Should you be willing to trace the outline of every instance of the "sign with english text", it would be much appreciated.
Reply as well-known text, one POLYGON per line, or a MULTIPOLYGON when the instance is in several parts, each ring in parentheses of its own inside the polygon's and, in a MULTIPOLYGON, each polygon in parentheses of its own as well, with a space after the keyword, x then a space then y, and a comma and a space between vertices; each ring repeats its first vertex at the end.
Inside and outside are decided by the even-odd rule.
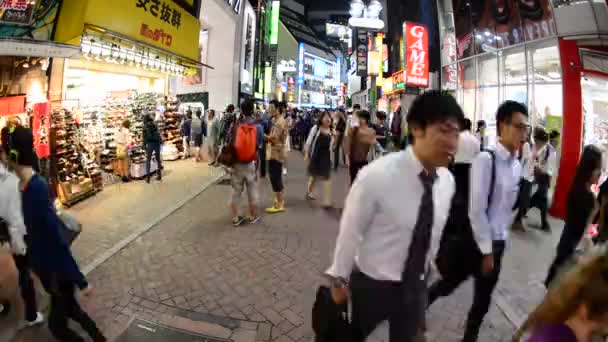
POLYGON ((404 48, 405 74, 405 84, 420 87, 428 87, 429 83, 429 59, 428 55, 429 51, 428 44, 428 31, 425 25, 408 22, 403 23, 404 48))
POLYGON ((366 31, 358 29, 356 36, 356 44, 355 49, 356 47, 357 67, 357 76, 366 77, 368 74, 367 70, 368 66, 368 35, 366 31))

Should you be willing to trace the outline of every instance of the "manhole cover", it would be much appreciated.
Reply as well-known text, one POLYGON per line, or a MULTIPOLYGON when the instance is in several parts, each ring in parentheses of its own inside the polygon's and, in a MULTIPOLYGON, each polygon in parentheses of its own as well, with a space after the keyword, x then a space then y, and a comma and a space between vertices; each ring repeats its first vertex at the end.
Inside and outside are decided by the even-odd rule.
POLYGON ((134 318, 126 329, 116 341, 119 342, 164 342, 168 341, 175 342, 228 342, 228 340, 219 339, 188 332, 136 318, 134 318))

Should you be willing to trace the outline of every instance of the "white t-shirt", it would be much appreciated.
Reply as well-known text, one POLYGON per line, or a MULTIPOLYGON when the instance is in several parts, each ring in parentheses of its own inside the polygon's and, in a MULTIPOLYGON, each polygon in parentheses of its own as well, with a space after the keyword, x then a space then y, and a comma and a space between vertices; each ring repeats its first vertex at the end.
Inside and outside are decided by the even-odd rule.
POLYGON ((117 144, 124 145, 128 145, 130 138, 130 134, 129 129, 125 128, 126 127, 121 127, 115 135, 115 141, 117 144))

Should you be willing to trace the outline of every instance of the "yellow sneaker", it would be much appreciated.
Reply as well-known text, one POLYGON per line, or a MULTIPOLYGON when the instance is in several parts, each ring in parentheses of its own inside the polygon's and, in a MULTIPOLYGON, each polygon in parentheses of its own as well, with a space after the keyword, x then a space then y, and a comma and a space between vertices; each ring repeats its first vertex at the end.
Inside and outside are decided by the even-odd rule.
POLYGON ((285 209, 282 205, 281 207, 275 206, 274 206, 269 208, 268 208, 264 211, 267 213, 271 214, 284 212, 285 210, 285 209))

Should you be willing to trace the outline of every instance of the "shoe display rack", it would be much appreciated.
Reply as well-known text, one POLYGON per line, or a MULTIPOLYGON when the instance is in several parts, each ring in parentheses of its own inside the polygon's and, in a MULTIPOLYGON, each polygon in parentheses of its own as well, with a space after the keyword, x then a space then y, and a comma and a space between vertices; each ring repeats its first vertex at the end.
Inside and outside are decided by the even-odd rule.
POLYGON ((80 201, 93 195, 102 189, 101 184, 102 175, 97 163, 87 157, 87 152, 83 143, 79 126, 71 112, 64 109, 56 109, 51 114, 51 167, 52 177, 56 179, 57 189, 57 195, 62 204, 66 206, 71 206, 80 201))
POLYGON ((168 99, 165 105, 164 122, 164 128, 162 131, 162 136, 164 145, 163 148, 163 160, 177 160, 184 152, 184 148, 180 130, 180 124, 183 116, 177 111, 178 102, 174 99, 168 99))

